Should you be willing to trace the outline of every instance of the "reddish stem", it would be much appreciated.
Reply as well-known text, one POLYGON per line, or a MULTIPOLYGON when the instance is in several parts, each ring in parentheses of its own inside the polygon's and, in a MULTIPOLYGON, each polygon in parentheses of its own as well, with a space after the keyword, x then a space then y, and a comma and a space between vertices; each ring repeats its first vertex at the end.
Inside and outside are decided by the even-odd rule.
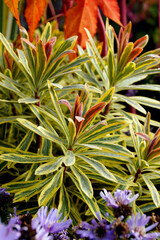
POLYGON ((103 42, 103 45, 101 55, 103 57, 107 55, 107 40, 105 30, 105 26, 100 12, 98 8, 98 30, 99 38, 100 42, 103 42))
POLYGON ((56 14, 54 7, 51 0, 48 2, 48 6, 52 16, 55 16, 56 14))
POLYGON ((138 169, 135 175, 135 177, 133 182, 136 183, 136 181, 137 181, 139 176, 142 172, 142 169, 138 169))
POLYGON ((120 3, 120 7, 121 17, 121 21, 124 27, 127 25, 127 13, 126 0, 121 0, 120 3))

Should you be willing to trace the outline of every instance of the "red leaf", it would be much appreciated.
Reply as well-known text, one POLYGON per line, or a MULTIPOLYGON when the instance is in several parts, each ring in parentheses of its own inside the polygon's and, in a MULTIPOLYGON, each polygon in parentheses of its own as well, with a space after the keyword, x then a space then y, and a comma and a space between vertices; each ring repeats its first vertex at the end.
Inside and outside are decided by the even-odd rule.
POLYGON ((75 116, 78 116, 78 111, 80 103, 80 99, 78 93, 74 104, 73 116, 72 117, 74 122, 75 120, 75 116))
POLYGON ((80 130, 82 131, 90 121, 92 119, 93 119, 96 114, 97 113, 101 111, 105 106, 107 104, 104 102, 100 102, 102 103, 99 103, 94 106, 88 110, 84 116, 84 120, 85 119, 80 130))
POLYGON ((68 38, 75 35, 78 35, 78 44, 85 48, 88 38, 84 28, 88 29, 92 36, 96 33, 97 25, 98 11, 98 7, 100 7, 104 14, 104 15, 108 17, 119 24, 122 25, 120 21, 120 15, 117 0, 76 0, 76 5, 67 11, 65 18, 65 23, 64 28, 65 34, 65 38, 68 38))
POLYGON ((104 15, 112 20, 121 26, 122 26, 122 23, 120 21, 120 13, 118 4, 117 0, 98 0, 95 2, 98 2, 98 5, 101 9, 104 15))
POLYGON ((78 44, 85 48, 87 39, 88 39, 87 35, 84 29, 85 28, 87 28, 90 32, 92 36, 96 33, 97 26, 98 8, 97 3, 96 5, 96 0, 89 1, 87 0, 77 0, 76 2, 77 4, 72 8, 67 11, 66 15, 64 28, 65 34, 65 38, 68 38, 75 35, 78 35, 78 44))
POLYGON ((48 60, 50 56, 54 45, 57 39, 56 37, 52 37, 44 46, 47 59, 48 60))
POLYGON ((19 16, 18 8, 18 4, 20 0, 4 0, 5 3, 8 7, 10 11, 16 19, 17 20, 17 24, 20 26, 21 26, 19 16))
POLYGON ((144 133, 136 132, 138 133, 134 133, 137 135, 148 142, 149 143, 150 143, 150 139, 148 135, 144 133))
POLYGON ((63 104, 67 106, 70 112, 70 113, 72 117, 72 107, 68 100, 62 99, 58 101, 59 104, 63 104))
POLYGON ((40 20, 45 8, 46 4, 46 0, 27 0, 27 6, 25 10, 25 17, 29 27, 29 33, 31 42, 33 37, 34 31, 36 28, 40 20))
POLYGON ((127 63, 130 62, 136 58, 143 50, 142 48, 138 47, 136 48, 134 48, 131 52, 127 60, 127 63))
POLYGON ((146 44, 148 40, 148 36, 144 36, 134 42, 134 49, 135 47, 139 47, 143 48, 146 44))
POLYGON ((160 148, 158 148, 154 150, 148 155, 148 160, 151 160, 159 156, 160 156, 160 148))

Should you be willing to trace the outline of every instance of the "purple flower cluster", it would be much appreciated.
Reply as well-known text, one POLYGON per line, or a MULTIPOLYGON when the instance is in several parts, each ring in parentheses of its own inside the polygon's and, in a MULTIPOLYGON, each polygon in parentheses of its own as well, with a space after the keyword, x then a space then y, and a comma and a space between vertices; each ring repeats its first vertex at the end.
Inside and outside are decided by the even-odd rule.
POLYGON ((107 206, 111 206, 113 208, 118 208, 122 205, 128 205, 138 198, 139 194, 137 194, 133 196, 132 197, 132 192, 129 190, 125 190, 123 191, 118 189, 114 192, 114 196, 113 198, 112 194, 105 189, 103 189, 103 191, 100 192, 100 196, 107 202, 107 206), (104 191, 104 194, 103 192, 104 191))
MULTIPOLYGON (((86 222, 82 222, 79 226, 75 228, 76 234, 77 239, 82 239, 101 240, 99 239, 106 240, 125 240, 129 239, 134 240, 155 240, 160 237, 160 233, 155 232, 147 233, 154 229, 159 223, 155 223, 151 225, 145 226, 149 223, 150 217, 147 217, 144 213, 141 217, 139 213, 136 215, 132 214, 130 217, 130 211, 129 214, 124 216, 122 214, 111 223, 108 222, 106 218, 102 220, 99 213, 97 213, 97 220, 93 219, 90 224, 86 222)), ((124 191, 120 190, 116 190, 113 197, 111 193, 103 189, 104 192, 101 191, 100 196, 107 202, 107 206, 111 207, 113 210, 113 212, 118 210, 122 208, 131 208, 129 205, 138 198, 138 194, 132 196, 131 191, 125 190, 124 191)))
POLYGON ((108 239, 113 240, 115 239, 115 236, 114 229, 112 229, 112 224, 109 224, 107 221, 107 219, 104 219, 102 220, 99 213, 97 213, 97 215, 98 221, 97 221, 94 219, 91 220, 91 224, 90 224, 86 222, 82 222, 80 226, 77 228, 76 233, 77 238, 96 240, 104 240, 108 239))
POLYGON ((42 208, 38 210, 37 217, 32 220, 32 228, 36 230, 37 234, 36 235, 36 240, 53 240, 56 234, 56 239, 61 239, 61 235, 65 234, 67 234, 63 232, 71 225, 71 220, 69 219, 65 221, 65 219, 61 220, 63 221, 58 221, 61 217, 62 213, 58 215, 58 210, 53 208, 50 211, 47 216, 47 205, 46 207, 42 207, 42 208))
POLYGON ((38 210, 37 217, 33 219, 32 219, 31 215, 27 214, 21 217, 15 216, 17 217, 12 217, 9 221, 7 225, 4 224, 0 222, 0 240, 56 240, 61 240, 61 239, 65 240, 69 240, 68 236, 67 235, 67 230, 71 224, 71 220, 69 219, 65 221, 65 218, 61 221, 59 221, 61 214, 58 215, 58 210, 53 208, 50 211, 47 216, 47 206, 38 210))
POLYGON ((131 237, 131 239, 136 240, 156 240, 159 236, 160 238, 160 233, 155 232, 149 233, 146 232, 150 231, 155 228, 158 224, 159 223, 155 223, 147 227, 145 227, 148 223, 150 219, 150 215, 148 218, 144 213, 141 217, 139 213, 138 212, 136 216, 133 214, 127 221, 127 223, 129 227, 129 231, 128 238, 131 237))

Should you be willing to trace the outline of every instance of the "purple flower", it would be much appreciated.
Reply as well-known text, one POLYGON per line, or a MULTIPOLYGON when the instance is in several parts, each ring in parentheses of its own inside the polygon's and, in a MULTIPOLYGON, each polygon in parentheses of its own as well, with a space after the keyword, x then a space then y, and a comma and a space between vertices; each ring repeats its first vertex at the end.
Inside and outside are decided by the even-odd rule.
POLYGON ((3 240, 18 240, 21 234, 20 231, 20 227, 17 223, 18 218, 16 216, 15 218, 11 218, 8 224, 9 225, 6 225, 0 222, 0 239, 3 240))
POLYGON ((148 224, 149 220, 150 220, 150 216, 147 217, 144 213, 141 217, 139 213, 138 212, 136 216, 133 214, 130 219, 127 220, 127 223, 129 227, 129 232, 128 237, 131 237, 132 240, 156 240, 160 235, 160 233, 155 232, 151 233, 146 233, 156 227, 159 224, 157 223, 153 224, 145 228, 145 225, 148 224))
POLYGON ((6 192, 6 188, 1 188, 0 190, 0 194, 10 195, 11 194, 6 192))
POLYGON ((76 233, 77 237, 82 238, 87 238, 93 240, 107 240, 105 239, 115 240, 116 238, 114 231, 115 230, 111 228, 112 226, 112 224, 108 224, 106 219, 102 220, 99 213, 97 213, 97 217, 99 221, 98 222, 94 219, 91 220, 91 224, 90 224, 86 222, 82 222, 79 228, 77 228, 76 233))
POLYGON ((44 240, 48 240, 53 239, 54 234, 56 234, 62 232, 68 228, 71 224, 72 221, 69 219, 65 221, 65 219, 62 219, 64 220, 58 222, 62 214, 59 214, 58 216, 58 210, 53 208, 50 211, 47 216, 47 206, 45 207, 40 207, 42 208, 38 210, 37 214, 37 218, 33 219, 32 222, 32 228, 37 230, 36 231, 38 236, 36 239, 40 240, 44 238, 41 237, 45 236, 44 240), (53 235, 51 239, 49 234, 53 235))
POLYGON ((114 196, 113 198, 112 194, 105 189, 103 189, 103 191, 100 192, 100 196, 107 202, 107 206, 112 206, 110 207, 117 209, 115 208, 119 208, 119 206, 124 205, 128 205, 132 202, 138 198, 139 194, 137 194, 131 197, 132 193, 130 190, 125 190, 123 191, 118 189, 114 192, 114 196), (104 194, 103 192, 104 191, 104 194))

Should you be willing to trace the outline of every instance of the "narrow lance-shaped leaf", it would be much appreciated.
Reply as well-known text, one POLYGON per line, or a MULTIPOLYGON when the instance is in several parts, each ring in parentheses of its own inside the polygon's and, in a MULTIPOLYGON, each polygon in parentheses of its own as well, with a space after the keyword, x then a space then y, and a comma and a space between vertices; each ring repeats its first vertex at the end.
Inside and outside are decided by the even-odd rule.
POLYGON ((57 105, 58 101, 57 96, 55 91, 54 88, 48 80, 48 85, 50 94, 52 101, 54 107, 57 114, 59 118, 60 123, 61 122, 63 130, 65 134, 68 141, 69 143, 69 134, 66 122, 65 121, 63 114, 59 105, 58 103, 57 105))
POLYGON ((36 169, 35 174, 38 175, 44 175, 54 172, 60 167, 62 162, 63 162, 64 157, 58 157, 54 159, 55 160, 50 161, 47 163, 41 165, 36 169))
POLYGON ((159 207, 160 205, 160 197, 158 192, 155 186, 154 185, 146 176, 142 175, 143 178, 146 184, 149 189, 154 203, 155 203, 156 207, 159 207))
POLYGON ((105 106, 107 104, 104 102, 100 102, 102 103, 99 103, 91 108, 91 110, 90 108, 84 116, 84 120, 82 124, 82 126, 80 130, 81 131, 83 131, 86 126, 86 125, 91 124, 91 123, 94 119, 95 118, 97 113, 101 111, 105 106))
POLYGON ((60 170, 55 174, 53 178, 49 183, 50 184, 47 184, 41 193, 38 199, 38 202, 40 206, 45 206, 51 198, 53 198, 56 193, 61 186, 62 185, 63 175, 63 169, 60 170))
POLYGON ((80 185, 82 191, 90 198, 94 197, 93 196, 93 191, 91 183, 87 176, 82 172, 80 168, 73 166, 71 166, 71 169, 73 173, 76 177, 80 185))
POLYGON ((74 139, 76 135, 76 127, 74 121, 70 118, 68 119, 69 123, 69 127, 68 125, 70 136, 70 141, 69 145, 72 146, 74 139))
POLYGON ((82 196, 82 200, 84 200, 90 209, 92 213, 93 213, 96 218, 97 216, 97 212, 100 212, 99 207, 95 198, 94 197, 90 198, 83 192, 77 179, 69 172, 67 172, 67 173, 74 183, 80 192, 82 196))
POLYGON ((58 208, 59 213, 62 214, 60 219, 62 219, 62 220, 69 214, 70 210, 70 204, 69 195, 63 183, 60 189, 59 203, 58 208))
POLYGON ((101 163, 96 160, 85 156, 79 155, 77 156, 79 157, 89 164, 90 165, 101 175, 105 178, 111 180, 109 181, 117 182, 117 181, 113 174, 101 163))

